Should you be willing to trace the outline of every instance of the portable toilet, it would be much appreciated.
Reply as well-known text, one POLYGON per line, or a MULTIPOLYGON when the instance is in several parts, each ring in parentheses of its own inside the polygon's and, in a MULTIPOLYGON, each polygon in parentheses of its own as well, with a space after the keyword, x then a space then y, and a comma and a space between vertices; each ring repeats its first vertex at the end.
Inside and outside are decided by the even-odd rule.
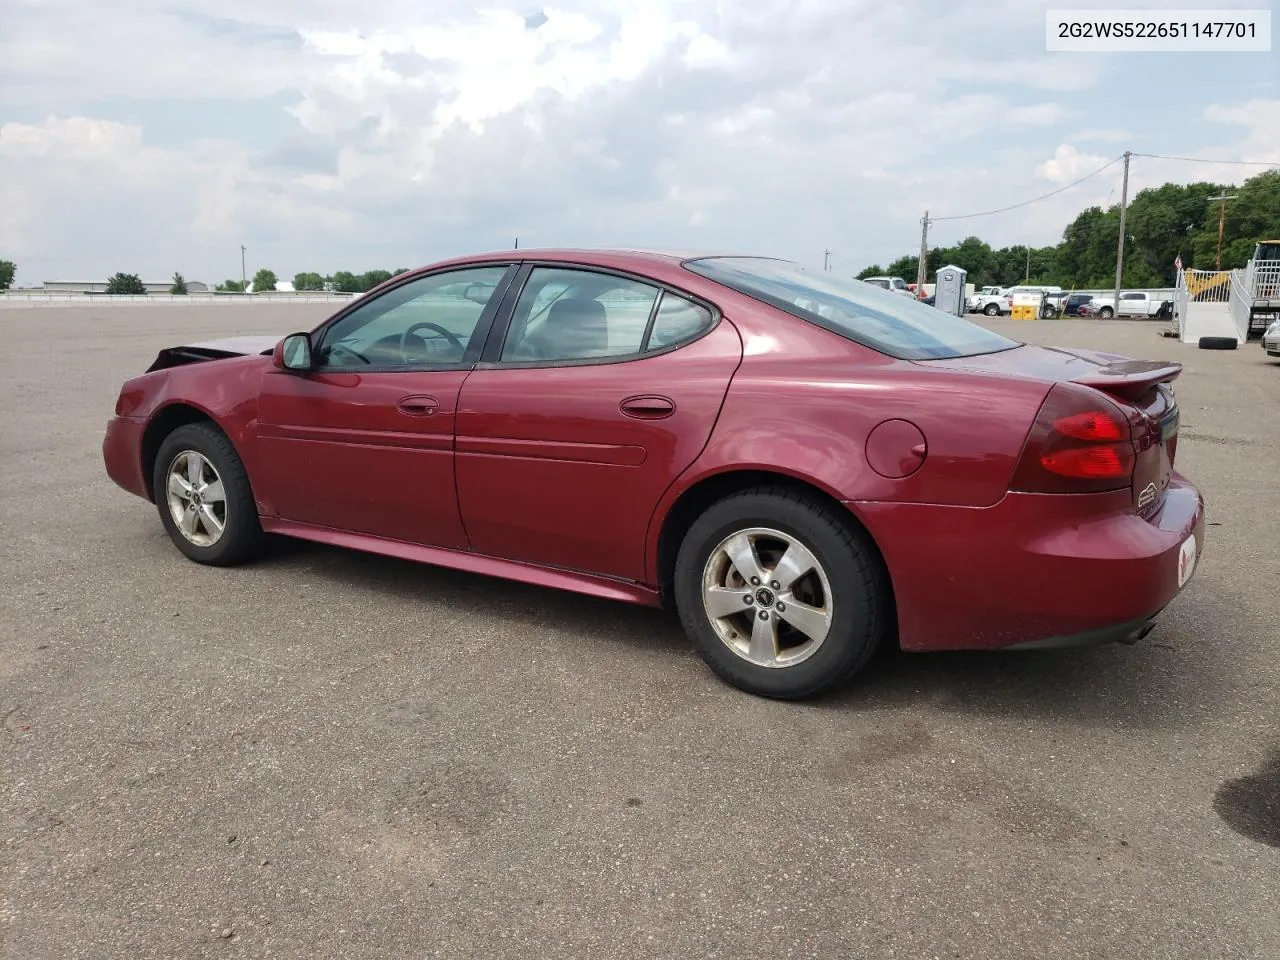
POLYGON ((954 265, 950 265, 939 268, 936 275, 935 296, 934 306, 938 309, 951 314, 963 317, 966 313, 966 295, 967 271, 954 265))

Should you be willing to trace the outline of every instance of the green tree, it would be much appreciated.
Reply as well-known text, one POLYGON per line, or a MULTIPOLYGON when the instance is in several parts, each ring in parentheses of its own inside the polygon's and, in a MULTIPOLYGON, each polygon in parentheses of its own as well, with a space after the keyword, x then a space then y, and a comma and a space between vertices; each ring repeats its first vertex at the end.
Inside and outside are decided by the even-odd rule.
POLYGON ((995 265, 995 253, 989 245, 976 236, 969 236, 953 247, 939 249, 939 266, 953 265, 963 269, 968 273, 967 280, 979 287, 996 283, 993 277, 995 265))
POLYGON ((335 290, 340 292, 353 293, 362 292, 360 284, 361 278, 348 271, 338 271, 332 275, 331 281, 335 290))
POLYGON ((16 272, 16 265, 13 261, 7 260, 0 260, 0 291, 6 290, 10 288, 13 282, 16 272))
POLYGON ((313 272, 300 272, 295 275, 293 283, 296 291, 320 291, 324 289, 324 279, 320 274, 313 272))
POLYGON ((118 272, 113 276, 109 278, 105 292, 114 295, 145 295, 147 290, 144 284, 137 275, 118 272))
POLYGON ((398 268, 392 272, 392 276, 398 276, 405 273, 409 272, 409 268, 398 268))
POLYGON ((364 273, 359 279, 361 292, 365 292, 370 290, 392 277, 391 272, 384 270, 371 270, 364 273))
POLYGON ((173 283, 170 289, 170 294, 175 295, 187 295, 189 292, 185 279, 181 273, 176 272, 173 276, 173 283))
POLYGON ((856 275, 855 279, 864 280, 873 276, 884 276, 884 270, 878 263, 865 268, 856 275))
POLYGON ((258 270, 253 279, 252 284, 254 293, 271 292, 275 291, 278 281, 276 274, 267 268, 263 268, 258 270))
MULTIPOLYGON (((1217 257, 1220 204, 1207 199, 1225 192, 1236 197, 1227 202, 1222 249, 1222 269, 1242 267, 1251 257, 1256 243, 1263 239, 1280 239, 1280 174, 1280 170, 1257 174, 1238 186, 1209 183, 1169 184, 1137 192, 1127 210, 1123 287, 1162 287, 1175 283, 1174 260, 1180 256, 1184 265, 1213 270, 1217 257)), ((930 249, 926 263, 929 280, 943 263, 953 263, 969 271, 969 281, 978 286, 997 284, 1007 286, 1027 281, 1080 289, 1107 289, 1114 283, 1119 226, 1119 204, 1104 209, 1095 205, 1081 211, 1064 230, 1059 244, 1034 249, 1020 244, 994 250, 976 236, 968 237, 955 246, 930 249)), ((916 278, 917 256, 913 253, 891 262, 887 268, 870 267, 858 276, 884 274, 901 276, 911 282, 916 278)))
POLYGON ((244 285, 242 282, 229 279, 217 285, 216 292, 239 293, 244 293, 244 285))
MULTIPOLYGON (((1243 267, 1252 256, 1257 241, 1280 239, 1280 170, 1265 172, 1251 178, 1239 187, 1226 191, 1236 195, 1236 199, 1227 201, 1224 237, 1222 251, 1222 269, 1243 267)), ((1215 203, 1206 211, 1207 229, 1202 247, 1213 251, 1213 256, 1206 255, 1202 263, 1197 252, 1197 267, 1212 269, 1216 255, 1219 205, 1215 203)))
POLYGON ((907 255, 899 258, 891 262, 886 269, 884 275, 900 277, 913 284, 917 275, 919 259, 918 255, 907 255))

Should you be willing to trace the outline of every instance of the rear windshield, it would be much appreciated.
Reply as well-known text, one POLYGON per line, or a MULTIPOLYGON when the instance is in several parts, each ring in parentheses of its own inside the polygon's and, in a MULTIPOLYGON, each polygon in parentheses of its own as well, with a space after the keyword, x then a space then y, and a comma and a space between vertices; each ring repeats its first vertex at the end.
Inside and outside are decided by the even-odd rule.
POLYGON ((774 259, 739 257, 709 257, 684 262, 685 269, 892 357, 907 360, 956 358, 997 352, 1018 347, 1018 343, 957 316, 861 281, 807 271, 798 264, 774 259))

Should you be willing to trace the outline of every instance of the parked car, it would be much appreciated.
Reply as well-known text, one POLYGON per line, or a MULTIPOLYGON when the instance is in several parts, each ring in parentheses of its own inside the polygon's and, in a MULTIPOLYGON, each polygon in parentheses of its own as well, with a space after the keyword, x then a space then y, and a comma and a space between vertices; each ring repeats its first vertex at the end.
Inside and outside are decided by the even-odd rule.
POLYGON ((864 282, 907 297, 915 298, 914 284, 908 284, 902 277, 877 276, 865 278, 864 282))
POLYGON ((1268 356, 1275 357, 1280 357, 1280 319, 1270 324, 1261 337, 1261 346, 1268 356))
POLYGON ((985 286, 967 301, 966 305, 969 312, 980 312, 987 316, 996 316, 1009 313, 1011 309, 1011 302, 1004 294, 1004 288, 997 286, 985 286))
POLYGON ((1114 296, 1095 296, 1091 303, 1092 311, 1089 315, 1104 319, 1115 317, 1148 317, 1154 319, 1169 319, 1173 314, 1173 300, 1154 297, 1144 292, 1121 292, 1118 306, 1114 296))
POLYGON ((1062 302, 1062 313, 1066 316, 1080 316, 1082 308, 1092 302, 1093 298, 1093 294, 1071 293, 1064 298, 1062 302))
MULTIPOLYGON (((197 564, 232 565, 252 558, 273 533, 638 604, 674 607, 697 651, 720 677, 752 693, 786 699, 814 694, 857 672, 884 641, 911 650, 1030 649, 1139 639, 1190 579, 1204 539, 1203 498, 1176 470, 1178 364, 1025 344, 868 284, 765 258, 569 250, 509 250, 446 261, 392 278, 309 331, 168 346, 144 373, 123 383, 102 446, 107 473, 123 489, 153 502, 172 544, 197 564)), ((452 641, 463 651, 471 640, 463 626, 452 641)))

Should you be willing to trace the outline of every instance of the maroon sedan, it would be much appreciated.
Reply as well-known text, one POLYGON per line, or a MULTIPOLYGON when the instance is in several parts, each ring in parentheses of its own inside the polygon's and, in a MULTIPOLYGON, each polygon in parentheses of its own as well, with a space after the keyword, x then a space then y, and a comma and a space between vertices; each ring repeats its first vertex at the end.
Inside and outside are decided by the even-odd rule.
POLYGON ((175 346, 123 387, 103 445, 108 473, 122 488, 154 502, 174 544, 196 563, 227 565, 250 559, 270 532, 641 604, 673 604, 697 650, 720 676, 746 690, 773 697, 807 696, 849 677, 887 640, 909 651, 1053 647, 1139 639, 1190 578, 1203 540, 1203 498, 1174 468, 1179 413, 1171 385, 1181 365, 1026 345, 893 293, 779 260, 730 256, 688 257, 628 251, 522 250, 460 258, 395 277, 307 333, 175 346))

